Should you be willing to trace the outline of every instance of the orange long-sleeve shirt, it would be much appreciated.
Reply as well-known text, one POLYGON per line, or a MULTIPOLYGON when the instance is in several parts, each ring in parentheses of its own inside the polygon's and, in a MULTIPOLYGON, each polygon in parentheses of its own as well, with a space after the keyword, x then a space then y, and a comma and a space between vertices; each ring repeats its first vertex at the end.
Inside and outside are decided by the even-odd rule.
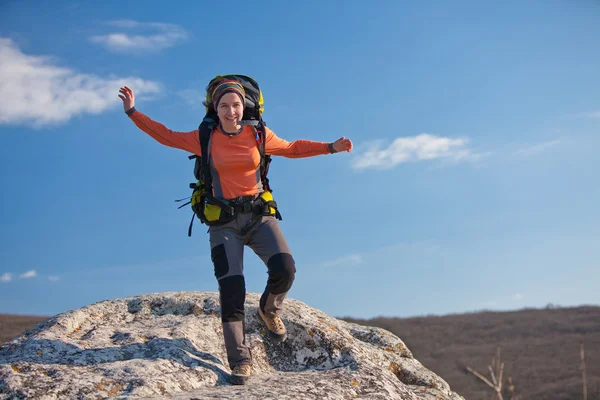
MULTIPOLYGON (((218 198, 229 199, 260 193, 262 189, 262 184, 260 178, 260 157, 253 128, 249 126, 245 126, 239 134, 229 135, 222 132, 218 127, 214 128, 210 143, 210 164, 213 181, 214 196, 218 198)), ((151 119, 141 112, 134 109, 127 113, 136 126, 162 144, 170 147, 180 149, 201 156, 201 151, 198 130, 183 132, 172 131, 163 125, 151 119)), ((304 140, 289 142, 276 136, 267 126, 266 133, 265 152, 270 155, 292 158, 301 158, 329 154, 329 143, 304 140)))

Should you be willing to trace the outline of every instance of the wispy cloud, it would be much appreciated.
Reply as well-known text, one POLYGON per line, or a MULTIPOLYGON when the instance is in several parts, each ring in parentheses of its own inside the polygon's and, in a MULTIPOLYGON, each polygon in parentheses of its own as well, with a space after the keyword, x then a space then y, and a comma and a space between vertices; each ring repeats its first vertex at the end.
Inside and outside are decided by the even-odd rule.
MULTIPOLYGON (((31 270, 20 274, 18 279, 30 279, 38 277, 38 274, 36 270, 31 270)), ((12 281, 14 277, 15 276, 11 273, 3 273, 0 277, 0 282, 6 283, 12 281)), ((57 276, 48 276, 47 279, 52 282, 55 282, 60 280, 61 279, 57 276)))
POLYGON ((541 143, 518 149, 514 154, 517 155, 521 155, 528 156, 538 154, 548 150, 557 146, 562 143, 559 139, 541 143))
POLYGON ((122 30, 126 30, 131 32, 114 32, 102 35, 95 35, 90 38, 91 42, 102 46, 109 51, 120 53, 132 53, 157 52, 173 46, 182 41, 188 39, 188 33, 181 27, 177 25, 164 23, 146 23, 129 20, 117 20, 109 22, 109 25, 122 30))
POLYGON ((600 111, 596 111, 594 112, 588 113, 588 115, 587 115, 589 118, 600 119, 600 111))
POLYGON ((34 278, 37 276, 37 272, 35 270, 31 270, 24 273, 19 276, 21 279, 25 279, 34 278))
POLYGON ((600 110, 597 111, 585 112, 577 114, 577 116, 584 118, 593 119, 600 119, 600 110))
POLYGON ((440 245, 434 242, 425 241, 417 242, 402 242, 384 246, 371 250, 351 253, 346 255, 342 255, 337 258, 324 261, 319 261, 313 264, 326 267, 343 265, 345 266, 362 264, 366 260, 385 258, 397 258, 407 254, 418 254, 421 256, 441 254, 444 250, 440 245))
POLYGON ((524 295, 519 293, 516 293, 512 295, 512 299, 515 301, 519 301, 523 299, 524 297, 524 295))
POLYGON ((473 153, 468 147, 468 138, 452 138, 423 133, 416 136, 410 137, 403 137, 395 139, 392 143, 387 146, 381 141, 377 141, 367 145, 367 150, 358 155, 353 166, 358 169, 371 168, 389 169, 401 163, 439 159, 448 159, 453 161, 474 160, 480 158, 480 155, 473 153))
POLYGON ((185 89, 178 92, 177 91, 177 95, 182 99, 189 104, 193 106, 197 106, 201 105, 204 100, 206 95, 205 92, 197 89, 185 89))
POLYGON ((52 124, 64 123, 73 117, 84 113, 98 114, 118 105, 122 102, 117 96, 119 87, 125 84, 136 89, 136 96, 159 93, 160 88, 158 83, 134 77, 121 78, 113 77, 107 78, 89 74, 80 73, 66 67, 57 66, 51 57, 24 54, 11 39, 0 38, 0 74, 2 81, 0 88, 0 124, 24 124, 39 127, 52 124))
POLYGON ((499 304, 495 301, 487 301, 482 304, 483 307, 494 307, 498 305, 499 304))
POLYGON ((341 265, 354 265, 361 264, 363 260, 362 261, 362 256, 358 254, 352 254, 344 256, 331 260, 327 261, 322 264, 325 267, 331 267, 341 265))

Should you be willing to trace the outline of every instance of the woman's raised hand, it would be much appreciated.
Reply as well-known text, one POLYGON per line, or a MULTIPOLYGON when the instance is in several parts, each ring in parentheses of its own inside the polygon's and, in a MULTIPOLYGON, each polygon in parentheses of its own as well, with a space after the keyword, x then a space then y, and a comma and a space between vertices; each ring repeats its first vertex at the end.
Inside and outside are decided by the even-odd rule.
POLYGON ((134 107, 135 101, 134 91, 127 86, 124 86, 119 89, 120 94, 117 96, 123 101, 124 111, 126 112, 132 108, 134 107))

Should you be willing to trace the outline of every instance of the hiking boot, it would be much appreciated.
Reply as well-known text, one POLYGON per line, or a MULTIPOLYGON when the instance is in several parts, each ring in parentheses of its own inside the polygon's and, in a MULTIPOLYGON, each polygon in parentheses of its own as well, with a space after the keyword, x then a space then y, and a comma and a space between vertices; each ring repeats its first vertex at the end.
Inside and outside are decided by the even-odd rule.
POLYGON ((268 330, 270 335, 274 340, 282 342, 286 340, 287 336, 287 332, 282 320, 278 316, 270 317, 265 315, 259 305, 258 309, 258 313, 259 319, 264 322, 268 330))
POLYGON ((231 383, 235 385, 244 385, 251 374, 252 370, 252 366, 248 364, 244 364, 242 365, 238 365, 233 368, 231 376, 231 383))

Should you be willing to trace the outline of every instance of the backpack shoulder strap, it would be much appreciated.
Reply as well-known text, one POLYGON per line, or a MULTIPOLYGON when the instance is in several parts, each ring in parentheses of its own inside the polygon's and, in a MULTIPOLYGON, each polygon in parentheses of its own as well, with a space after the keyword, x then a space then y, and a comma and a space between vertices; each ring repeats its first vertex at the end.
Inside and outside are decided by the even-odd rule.
POLYGON ((210 190, 212 190, 212 176, 210 171, 209 158, 210 158, 209 151, 209 143, 212 132, 214 125, 214 120, 209 118, 205 118, 199 126, 198 130, 199 132, 199 140, 201 149, 202 159, 201 163, 202 165, 201 172, 202 170, 202 179, 206 187, 210 190))
POLYGON ((218 205, 228 213, 233 214, 233 208, 229 205, 213 196, 212 176, 210 168, 210 155, 209 153, 210 149, 209 144, 213 128, 216 125, 213 119, 209 117, 205 117, 198 129, 199 133, 199 138, 202 156, 201 159, 201 176, 204 183, 205 192, 204 192, 203 196, 213 203, 218 205))
POLYGON ((272 192, 269 184, 269 180, 267 176, 270 162, 271 162, 271 156, 266 154, 266 124, 261 119, 258 124, 254 127, 256 132, 258 148, 261 160, 260 163, 260 172, 263 189, 267 191, 272 192))

